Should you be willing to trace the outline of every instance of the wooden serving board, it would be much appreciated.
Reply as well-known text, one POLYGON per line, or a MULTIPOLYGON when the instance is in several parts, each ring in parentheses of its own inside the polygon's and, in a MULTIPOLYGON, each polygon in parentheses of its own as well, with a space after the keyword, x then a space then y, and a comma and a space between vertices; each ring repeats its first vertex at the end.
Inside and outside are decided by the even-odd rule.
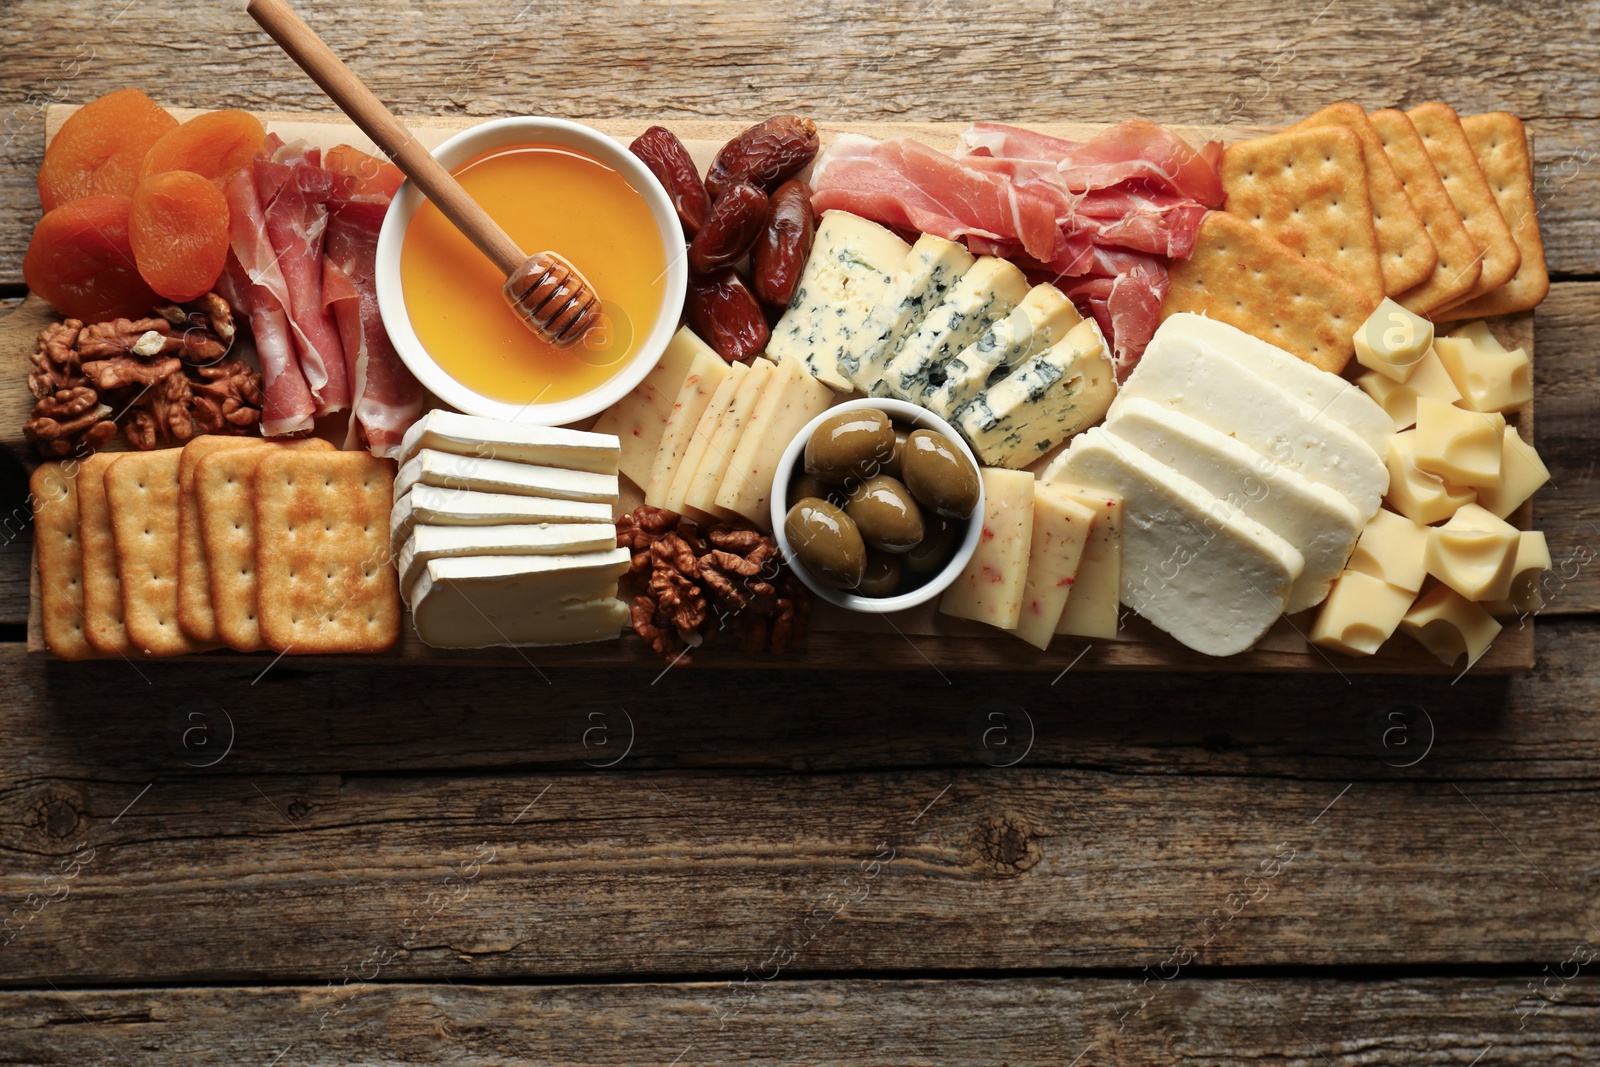
MULTIPOLYGON (((785 656, 743 656, 730 640, 716 641, 694 657, 697 664, 744 668, 927 669, 943 674, 971 670, 1167 670, 1247 672, 1308 671, 1347 674, 1460 674, 1461 668, 1447 668, 1413 640, 1395 637, 1374 657, 1359 659, 1322 651, 1305 641, 1315 610, 1281 620, 1251 651, 1221 660, 1190 651, 1126 609, 1118 639, 1109 642, 1059 636, 1047 652, 980 624, 940 615, 933 605, 888 616, 857 614, 817 602, 804 647, 785 656)), ((665 666, 643 642, 627 633, 620 642, 532 649, 436 650, 422 644, 407 623, 400 642, 382 660, 482 666, 665 666)), ((37 462, 20 430, 33 402, 25 381, 36 332, 57 317, 47 303, 31 295, 15 312, 0 321, 0 442, 31 466, 37 462)), ((260 114, 269 131, 327 148, 342 142, 371 152, 373 144, 341 115, 260 114)), ((880 138, 911 136, 941 150, 951 148, 967 123, 874 122, 818 123, 824 141, 845 131, 880 138)), ((1533 620, 1510 620, 1491 648, 1470 668, 1474 673, 1511 674, 1534 668, 1533 620)), ((749 124, 741 120, 672 120, 670 124, 704 170, 722 144, 749 124)), ((430 148, 484 118, 410 118, 412 132, 430 148)), ((1502 342, 1534 351, 1534 315, 1530 312, 1493 321, 1502 342)), ((1192 143, 1214 138, 1229 141, 1271 132, 1267 127, 1176 127, 1192 143)), ((1102 124, 1030 124, 1030 128, 1069 139, 1084 139, 1105 128, 1102 124)), ((651 121, 596 120, 592 126, 625 142, 641 133, 651 121)), ((44 655, 35 570, 30 601, 28 648, 44 655)), ((54 105, 46 111, 46 143, 74 108, 54 105)), ((1513 419, 1525 440, 1533 441, 1533 405, 1513 419)), ((219 651, 191 658, 197 661, 271 657, 219 651)), ((1511 520, 1521 528, 1531 527, 1531 507, 1526 504, 1511 520)), ((201 112, 172 108, 180 120, 201 112)))

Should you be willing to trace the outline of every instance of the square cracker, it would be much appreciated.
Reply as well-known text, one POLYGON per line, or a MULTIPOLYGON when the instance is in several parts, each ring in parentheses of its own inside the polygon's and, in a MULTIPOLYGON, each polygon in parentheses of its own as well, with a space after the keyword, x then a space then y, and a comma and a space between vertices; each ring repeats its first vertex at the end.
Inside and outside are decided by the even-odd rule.
POLYGON ((114 536, 118 571, 121 581, 124 621, 130 644, 147 654, 157 656, 176 655, 200 651, 212 646, 191 639, 178 624, 179 514, 180 449, 163 449, 122 454, 105 469, 104 482, 114 536))
POLYGON ((1481 248, 1469 233, 1454 206, 1418 132, 1407 114, 1396 109, 1373 112, 1369 117, 1410 201, 1420 214, 1437 253, 1437 264, 1430 279, 1398 296, 1396 301, 1415 313, 1425 314, 1465 297, 1476 287, 1482 271, 1481 248))
POLYGON ((1520 265, 1520 252, 1454 110, 1444 103, 1436 102, 1422 105, 1407 111, 1469 234, 1484 250, 1480 277, 1470 295, 1475 297, 1503 285, 1515 275, 1520 265))
POLYGON ((1354 353, 1353 336, 1371 310, 1368 297, 1319 264, 1296 253, 1230 213, 1214 211, 1205 215, 1194 251, 1188 259, 1172 264, 1170 292, 1162 308, 1162 318, 1181 312, 1200 313, 1229 324, 1288 351, 1318 368, 1339 374, 1354 353))
POLYGON ((1327 126, 1341 126, 1356 134, 1362 140, 1362 152, 1386 295, 1395 296, 1425 281, 1437 266, 1437 254, 1420 215, 1410 201, 1366 112, 1356 104, 1347 101, 1330 105, 1289 128, 1288 132, 1327 126))
POLYGON ((386 649, 398 638, 400 625, 398 583, 388 544, 388 520, 393 502, 394 463, 360 452, 319 453, 279 451, 262 459, 254 475, 259 615, 262 639, 273 651, 305 653, 371 652, 386 649))
POLYGON ((84 633, 83 564, 80 545, 78 507, 75 473, 77 463, 50 462, 37 467, 30 479, 30 495, 34 519, 34 542, 39 576, 42 631, 46 645, 53 654, 66 659, 86 659, 99 655, 84 633))
POLYGON ((1515 276, 1502 287, 1449 308, 1436 317, 1443 319, 1472 318, 1531 310, 1543 301, 1549 290, 1549 278, 1537 217, 1537 201, 1533 181, 1531 151, 1524 126, 1518 118, 1504 111, 1461 118, 1461 124, 1521 253, 1521 263, 1515 276))
POLYGON ((105 473, 112 463, 122 456, 118 453, 95 453, 80 464, 76 479, 83 578, 84 634, 91 647, 104 654, 126 655, 133 651, 124 622, 123 603, 111 517, 105 486, 105 473))
POLYGON ((1385 283, 1369 193, 1361 140, 1355 133, 1338 126, 1325 126, 1237 142, 1225 148, 1221 174, 1227 197, 1225 209, 1294 251, 1323 264, 1364 294, 1374 309, 1385 295, 1385 283))

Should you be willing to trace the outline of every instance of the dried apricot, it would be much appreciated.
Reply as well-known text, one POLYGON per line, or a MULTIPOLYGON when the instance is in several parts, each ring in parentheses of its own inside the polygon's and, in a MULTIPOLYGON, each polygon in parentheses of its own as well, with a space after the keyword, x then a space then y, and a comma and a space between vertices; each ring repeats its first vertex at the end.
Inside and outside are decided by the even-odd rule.
POLYGON ((223 269, 229 245, 229 210, 223 194, 205 176, 187 171, 168 171, 145 178, 134 195, 129 226, 130 241, 140 275, 158 295, 177 302, 195 299, 211 289, 223 269))
POLYGON ((131 196, 140 180, 144 158, 151 146, 179 125, 176 120, 141 91, 130 88, 111 92, 77 110, 66 120, 48 146, 36 182, 45 212, 85 196, 108 195, 131 196))
POLYGON ((262 147, 266 132, 259 120, 245 111, 227 110, 202 114, 185 122, 153 144, 143 162, 143 176, 177 170, 197 173, 219 184, 241 168, 250 164, 262 147))
POLYGON ((80 198, 47 212, 36 228, 23 262, 23 276, 29 288, 45 298, 66 316, 92 323, 144 314, 159 300, 138 272, 129 236, 131 198, 110 195, 80 198))
POLYGON ((404 180, 404 174, 393 164, 341 143, 330 149, 322 156, 322 166, 333 175, 334 199, 340 202, 367 201, 385 203, 391 199, 404 180))

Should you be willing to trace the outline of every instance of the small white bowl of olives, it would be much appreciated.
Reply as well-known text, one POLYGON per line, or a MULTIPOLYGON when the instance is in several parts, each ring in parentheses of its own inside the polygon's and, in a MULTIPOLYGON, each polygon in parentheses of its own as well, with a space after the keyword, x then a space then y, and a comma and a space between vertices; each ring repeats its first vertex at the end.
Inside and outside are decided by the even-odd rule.
POLYGON ((890 398, 864 398, 836 405, 806 425, 787 448, 775 472, 771 514, 776 539, 784 557, 807 587, 826 602, 857 611, 883 614, 904 610, 931 600, 950 586, 971 560, 981 535, 984 500, 978 462, 966 443, 946 421, 916 405, 890 398))

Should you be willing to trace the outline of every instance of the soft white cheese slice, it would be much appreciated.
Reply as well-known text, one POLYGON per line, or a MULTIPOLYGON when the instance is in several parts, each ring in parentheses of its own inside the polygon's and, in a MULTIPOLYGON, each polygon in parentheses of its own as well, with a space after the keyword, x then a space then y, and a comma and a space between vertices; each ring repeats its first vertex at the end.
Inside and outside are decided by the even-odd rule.
POLYGON ((424 448, 398 470, 394 490, 397 497, 419 484, 458 489, 596 502, 614 503, 618 496, 618 476, 503 460, 451 454, 424 448))
POLYGON ((930 234, 924 234, 919 237, 865 323, 841 358, 841 366, 859 388, 867 392, 882 376, 888 362, 921 323, 931 309, 940 303, 948 291, 975 263, 975 257, 958 243, 930 234))
POLYGON ((604 552, 558 556, 466 556, 435 559, 426 564, 409 594, 414 624, 421 639, 433 647, 464 648, 602 640, 617 636, 627 617, 627 607, 615 597, 617 579, 628 569, 630 553, 621 547, 604 552))
POLYGON ((1104 488, 1123 497, 1121 601, 1191 649, 1213 656, 1232 655, 1250 648, 1283 612, 1294 582, 1304 570, 1304 556, 1285 540, 1191 480, 1097 426, 1077 437, 1046 473, 1046 477, 1104 488))
POLYGON ((1130 398, 1118 403, 1104 426, 1111 434, 1132 444, 1233 505, 1292 544, 1305 557, 1305 567, 1289 596, 1286 610, 1291 614, 1321 602, 1342 570, 1364 525, 1355 507, 1345 497, 1278 464, 1239 441, 1177 411, 1142 399, 1130 398))
POLYGON ((496 526, 416 526, 398 553, 397 560, 401 589, 409 590, 420 575, 421 568, 432 559, 473 555, 505 556, 516 555, 570 555, 607 551, 617 546, 617 532, 612 522, 598 523, 546 524, 527 524, 496 526))
POLYGON ((1074 306, 1054 285, 1042 284, 1033 287, 1010 314, 993 322, 983 334, 943 367, 944 381, 923 400, 923 407, 949 420, 990 384, 997 382, 1014 366, 1053 345, 1083 319, 1074 306))
POLYGON ((614 520, 613 507, 609 502, 573 501, 445 488, 418 483, 395 501, 391 513, 391 544, 396 552, 409 536, 413 527, 419 524, 439 526, 492 526, 537 523, 600 523, 614 520))
POLYGON ((403 439, 397 459, 403 464, 425 449, 457 455, 504 460, 613 475, 618 471, 619 441, 614 434, 589 432, 472 416, 434 408, 411 426, 403 439))
POLYGON ((1007 316, 1027 294, 1028 284, 1022 271, 1006 260, 988 256, 980 258, 949 291, 943 301, 931 310, 886 365, 881 379, 868 390, 872 395, 890 395, 918 403, 942 382, 941 368, 974 341, 996 320, 1007 316))

